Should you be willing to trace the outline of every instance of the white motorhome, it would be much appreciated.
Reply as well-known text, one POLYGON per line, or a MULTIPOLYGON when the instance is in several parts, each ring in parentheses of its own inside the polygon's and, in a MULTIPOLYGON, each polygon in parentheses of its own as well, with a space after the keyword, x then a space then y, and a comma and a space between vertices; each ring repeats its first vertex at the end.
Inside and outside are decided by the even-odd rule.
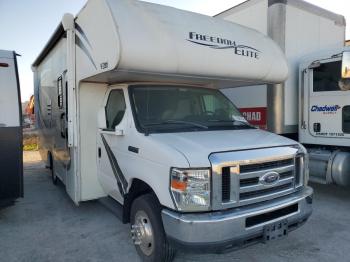
POLYGON ((350 93, 347 81, 341 76, 343 52, 348 52, 349 48, 344 47, 345 41, 345 18, 342 16, 300 0, 249 0, 224 12, 220 13, 216 17, 253 28, 272 38, 282 49, 286 55, 290 72, 289 77, 284 83, 275 85, 254 86, 228 89, 223 92, 240 108, 244 116, 253 124, 267 130, 298 140, 307 148, 310 154, 310 180, 324 184, 331 183, 346 186, 350 185, 350 154, 349 105, 350 93))
POLYGON ((132 237, 137 251, 144 261, 171 261, 176 247, 216 251, 281 237, 303 224, 312 213, 312 189, 307 186, 308 174, 308 159, 304 147, 292 140, 254 128, 247 123, 231 101, 220 92, 219 88, 256 84, 284 82, 288 74, 286 59, 280 49, 271 39, 251 29, 219 19, 159 5, 136 1, 106 0, 89 0, 76 17, 66 14, 46 46, 33 64, 37 122, 41 135, 40 142, 41 152, 52 172, 53 183, 62 180, 69 195, 76 204, 93 199, 101 199, 115 210, 121 210, 121 217, 124 223, 130 222, 132 237))
POLYGON ((0 170, 0 207, 11 204, 16 199, 23 196, 23 177, 22 134, 21 111, 21 102, 16 53, 12 51, 0 50, 0 89, 1 93, 0 100, 0 170))

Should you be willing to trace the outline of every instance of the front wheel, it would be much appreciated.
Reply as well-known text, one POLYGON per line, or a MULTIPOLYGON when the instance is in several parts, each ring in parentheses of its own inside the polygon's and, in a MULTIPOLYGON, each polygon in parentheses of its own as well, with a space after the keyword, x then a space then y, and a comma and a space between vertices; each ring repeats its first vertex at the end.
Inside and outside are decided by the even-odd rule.
POLYGON ((173 260, 176 251, 171 247, 166 238, 161 218, 161 208, 159 203, 155 196, 151 194, 146 194, 134 200, 131 209, 131 235, 136 249, 143 262, 169 262, 173 260))

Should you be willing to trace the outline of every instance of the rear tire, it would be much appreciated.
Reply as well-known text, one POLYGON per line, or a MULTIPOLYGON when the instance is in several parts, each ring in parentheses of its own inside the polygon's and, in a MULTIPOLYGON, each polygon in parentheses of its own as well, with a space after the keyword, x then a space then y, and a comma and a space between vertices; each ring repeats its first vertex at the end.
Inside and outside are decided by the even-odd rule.
POLYGON ((175 255, 175 249, 171 247, 166 238, 161 217, 161 207, 156 197, 152 194, 146 194, 135 199, 132 204, 131 211, 131 234, 137 251, 142 261, 149 262, 171 262, 175 255))
POLYGON ((50 166, 51 175, 52 183, 55 185, 59 184, 58 183, 58 178, 55 174, 54 167, 54 163, 53 158, 50 152, 48 159, 50 166))

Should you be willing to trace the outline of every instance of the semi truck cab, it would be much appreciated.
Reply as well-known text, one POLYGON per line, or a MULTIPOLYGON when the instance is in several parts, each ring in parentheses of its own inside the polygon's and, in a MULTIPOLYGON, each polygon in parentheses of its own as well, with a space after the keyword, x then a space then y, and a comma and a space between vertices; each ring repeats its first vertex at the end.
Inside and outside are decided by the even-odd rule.
POLYGON ((299 98, 300 110, 299 141, 307 147, 310 154, 310 169, 312 173, 312 180, 324 184, 333 183, 344 186, 350 186, 350 155, 349 151, 350 143, 350 102, 349 57, 350 53, 349 48, 345 47, 340 49, 334 49, 310 55, 300 64, 299 73, 299 98))

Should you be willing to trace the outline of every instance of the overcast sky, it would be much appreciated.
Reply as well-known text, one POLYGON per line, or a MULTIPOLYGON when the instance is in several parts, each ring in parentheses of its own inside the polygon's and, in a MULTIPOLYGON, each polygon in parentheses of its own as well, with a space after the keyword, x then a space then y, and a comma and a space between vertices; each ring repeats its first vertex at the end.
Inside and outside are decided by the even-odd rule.
MULTIPOLYGON (((0 49, 13 50, 22 55, 18 59, 20 79, 22 94, 22 101, 28 100, 33 91, 33 85, 31 65, 44 46, 59 23, 64 13, 69 12, 75 14, 79 11, 87 0, 0 0, 0 8, 1 12, 0 21, 0 30, 1 34, 0 41, 0 49)), ((243 0, 148 0, 152 2, 167 5, 179 8, 209 15, 214 15, 220 12, 243 2, 243 0)), ((309 2, 329 10, 343 15, 350 21, 350 0, 306 0, 309 2)), ((350 39, 350 25, 347 29, 347 39, 350 39)))

